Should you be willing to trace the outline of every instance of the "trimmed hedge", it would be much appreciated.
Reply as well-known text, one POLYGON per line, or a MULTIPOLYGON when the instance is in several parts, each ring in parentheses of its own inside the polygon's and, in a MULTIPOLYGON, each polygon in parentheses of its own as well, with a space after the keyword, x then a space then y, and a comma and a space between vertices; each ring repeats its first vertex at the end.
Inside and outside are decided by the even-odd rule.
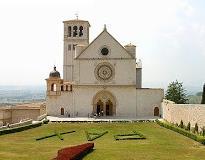
POLYGON ((14 133, 22 131, 29 129, 38 127, 42 125, 42 122, 37 123, 33 124, 17 127, 13 128, 8 128, 4 130, 0 130, 0 135, 9 134, 10 133, 14 133))
POLYGON ((93 149, 94 145, 94 143, 87 143, 85 144, 79 145, 66 148, 64 148, 60 150, 58 150, 58 154, 56 158, 53 159, 55 160, 77 160, 82 159, 83 156, 88 153, 93 149))
POLYGON ((45 119, 44 121, 43 119, 43 124, 48 124, 49 120, 50 119, 45 119))
POLYGON ((205 145, 205 138, 201 136, 199 136, 190 132, 186 130, 175 126, 167 122, 163 122, 158 120, 156 120, 156 123, 160 125, 161 126, 174 131, 179 133, 196 141, 200 143, 205 145))
POLYGON ((76 131, 66 131, 68 132, 64 132, 60 133, 56 132, 53 134, 44 136, 37 138, 36 137, 36 141, 48 138, 56 136, 60 137, 58 138, 62 140, 63 140, 63 137, 61 135, 67 134, 75 132, 76 131))
POLYGON ((107 131, 100 133, 94 133, 85 131, 86 135, 88 141, 92 141, 103 136, 105 134, 109 132, 107 131))
POLYGON ((142 134, 136 131, 132 131, 135 133, 124 134, 120 134, 114 135, 115 140, 135 140, 146 139, 146 137, 142 134))

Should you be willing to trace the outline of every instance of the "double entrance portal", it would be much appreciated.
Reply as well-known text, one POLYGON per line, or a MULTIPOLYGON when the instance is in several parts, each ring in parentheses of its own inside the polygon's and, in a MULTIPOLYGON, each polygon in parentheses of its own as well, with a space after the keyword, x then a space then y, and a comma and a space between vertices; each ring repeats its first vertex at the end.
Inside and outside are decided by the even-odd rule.
POLYGON ((102 116, 106 115, 107 116, 112 116, 113 114, 113 105, 111 101, 109 100, 104 104, 100 99, 97 103, 96 114, 102 116))
POLYGON ((99 92, 94 96, 93 103, 94 101, 93 106, 93 114, 99 116, 114 116, 116 113, 116 104, 114 96, 109 92, 107 91, 103 91, 99 92))

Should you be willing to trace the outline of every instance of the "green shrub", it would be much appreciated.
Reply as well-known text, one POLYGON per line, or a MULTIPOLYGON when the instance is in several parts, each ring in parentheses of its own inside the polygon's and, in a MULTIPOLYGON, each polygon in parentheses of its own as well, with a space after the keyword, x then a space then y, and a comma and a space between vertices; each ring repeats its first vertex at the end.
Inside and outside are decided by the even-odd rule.
POLYGON ((184 128, 184 125, 182 120, 181 119, 179 127, 182 128, 184 128))
POLYGON ((190 121, 187 125, 186 130, 190 131, 191 128, 190 121))
POLYGON ((12 128, 8 128, 4 130, 0 130, 0 135, 9 134, 10 133, 14 133, 22 131, 33 128, 38 127, 42 125, 42 122, 38 122, 38 123, 28 125, 12 128))
POLYGON ((179 133, 194 140, 199 142, 203 144, 205 144, 205 138, 201 136, 197 135, 183 129, 170 124, 168 122, 164 122, 157 120, 156 119, 156 123, 163 127, 164 127, 179 133))
POLYGON ((198 124, 196 123, 194 128, 194 132, 197 133, 198 133, 198 124))
POLYGON ((50 119, 45 119, 44 121, 43 119, 43 124, 48 124, 49 120, 50 119))

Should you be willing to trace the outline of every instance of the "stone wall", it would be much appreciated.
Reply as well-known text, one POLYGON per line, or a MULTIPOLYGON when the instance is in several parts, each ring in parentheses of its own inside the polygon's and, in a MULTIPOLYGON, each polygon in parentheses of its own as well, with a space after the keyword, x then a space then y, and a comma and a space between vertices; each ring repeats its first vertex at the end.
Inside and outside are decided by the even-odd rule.
POLYGON ((27 108, 29 109, 12 109, 12 123, 16 123, 24 119, 28 119, 27 118, 34 120, 37 120, 37 118, 40 114, 40 108, 38 109, 31 109, 27 108))
POLYGON ((164 119, 172 123, 177 123, 179 124, 181 120, 183 121, 185 125, 187 125, 189 121, 191 123, 191 127, 194 127, 195 123, 197 123, 199 127, 200 130, 201 128, 201 127, 205 126, 205 105, 199 104, 175 104, 174 102, 166 100, 164 100, 162 104, 163 116, 164 119))

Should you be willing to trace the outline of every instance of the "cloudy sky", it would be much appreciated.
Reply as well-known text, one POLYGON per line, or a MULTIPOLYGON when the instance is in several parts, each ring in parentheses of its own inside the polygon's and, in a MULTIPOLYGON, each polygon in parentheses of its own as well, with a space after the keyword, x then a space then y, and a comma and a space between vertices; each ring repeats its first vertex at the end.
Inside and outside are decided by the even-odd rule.
POLYGON ((104 24, 107 24, 108 31, 123 45, 131 42, 138 46, 138 53, 137 58, 141 58, 143 65, 143 87, 166 87, 168 83, 177 79, 185 84, 185 86, 201 86, 205 81, 205 1, 203 0, 121 0, 119 1, 111 0, 33 0, 0 0, 0 61, 0 85, 45 85, 45 81, 54 64, 62 74, 63 52, 63 25, 62 21, 76 18, 74 13, 78 13, 80 19, 88 20, 91 24, 90 33, 90 42, 102 31, 104 24))

